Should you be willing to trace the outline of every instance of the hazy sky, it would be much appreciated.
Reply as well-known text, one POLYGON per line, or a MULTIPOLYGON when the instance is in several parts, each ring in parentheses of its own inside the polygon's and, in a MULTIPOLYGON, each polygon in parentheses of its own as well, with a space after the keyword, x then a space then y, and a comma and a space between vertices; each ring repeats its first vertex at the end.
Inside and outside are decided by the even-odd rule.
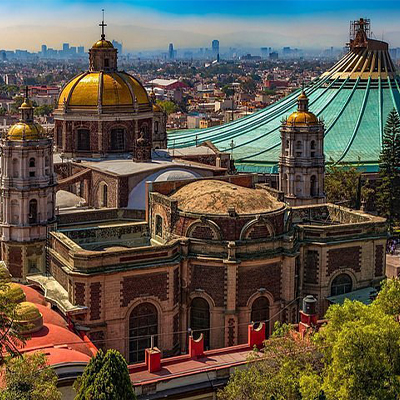
POLYGON ((304 48, 317 47, 343 46, 348 39, 349 21, 361 17, 370 17, 375 38, 388 40, 391 46, 400 47, 400 0, 395 1, 349 0, 340 1, 320 0, 138 0, 116 0, 112 1, 90 0, 0 0, 0 49, 13 49, 17 48, 38 51, 41 44, 46 44, 50 47, 61 48, 62 42, 89 47, 99 36, 99 24, 101 17, 101 8, 106 8, 107 38, 122 41, 126 50, 167 49, 169 42, 173 42, 175 47, 210 47, 211 40, 215 38, 219 39, 222 47, 234 47, 243 46, 257 48, 261 46, 279 47, 285 45, 304 48))

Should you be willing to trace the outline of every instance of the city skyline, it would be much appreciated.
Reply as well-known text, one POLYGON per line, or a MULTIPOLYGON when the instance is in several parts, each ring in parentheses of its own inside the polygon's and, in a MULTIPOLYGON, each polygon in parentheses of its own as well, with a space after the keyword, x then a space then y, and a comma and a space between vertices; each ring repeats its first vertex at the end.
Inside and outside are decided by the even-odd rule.
POLYGON ((166 1, 120 0, 114 3, 88 0, 84 1, 40 0, 33 4, 26 0, 21 0, 22 7, 16 8, 11 0, 3 0, 0 6, 0 11, 3 18, 0 33, 3 39, 1 47, 7 50, 19 48, 31 51, 39 51, 42 44, 55 48, 65 41, 89 47, 99 36, 99 25, 101 7, 106 7, 107 37, 122 42, 126 51, 135 51, 167 49, 170 42, 174 43, 174 48, 210 47, 211 41, 217 38, 221 43, 221 47, 251 47, 255 48, 267 46, 276 47, 289 46, 307 49, 313 48, 342 47, 348 39, 348 26, 350 20, 363 16, 371 19, 374 36, 389 42, 392 47, 400 46, 400 28, 397 23, 400 12, 396 8, 396 2, 392 1, 352 1, 346 2, 346 12, 336 13, 334 9, 344 5, 344 1, 300 1, 286 0, 278 2, 268 1, 197 1, 166 1))

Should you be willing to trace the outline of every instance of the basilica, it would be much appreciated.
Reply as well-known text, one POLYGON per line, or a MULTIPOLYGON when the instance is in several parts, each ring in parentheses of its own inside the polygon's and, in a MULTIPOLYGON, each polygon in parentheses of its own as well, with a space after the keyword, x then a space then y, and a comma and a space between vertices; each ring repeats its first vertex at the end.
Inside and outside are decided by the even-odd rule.
POLYGON ((257 174, 235 174, 229 155, 208 142, 174 152, 166 148, 165 115, 136 78, 118 69, 117 51, 105 36, 103 22, 101 38, 89 50, 89 70, 75 77, 62 88, 55 114, 55 135, 49 135, 34 120, 28 93, 20 109, 21 119, 0 139, 1 159, 0 183, 1 197, 1 257, 15 281, 26 283, 42 291, 47 301, 67 319, 76 331, 84 331, 98 348, 117 348, 130 363, 143 362, 146 349, 152 342, 166 357, 187 352, 187 334, 203 335, 206 348, 211 349, 246 342, 248 325, 251 321, 267 323, 266 336, 270 334, 276 321, 297 323, 300 299, 310 294, 317 298, 320 316, 339 297, 360 289, 377 287, 385 275, 386 224, 385 219, 325 202, 324 191, 324 123, 311 111, 307 94, 303 91, 297 94, 297 109, 283 118, 280 129, 279 190, 258 182, 257 174))

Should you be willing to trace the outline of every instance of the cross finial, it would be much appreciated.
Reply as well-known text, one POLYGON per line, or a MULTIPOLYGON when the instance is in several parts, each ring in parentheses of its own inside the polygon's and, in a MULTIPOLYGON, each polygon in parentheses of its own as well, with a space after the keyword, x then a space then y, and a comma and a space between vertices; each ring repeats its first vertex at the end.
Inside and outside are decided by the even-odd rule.
POLYGON ((104 29, 107 25, 106 23, 105 25, 104 18, 104 9, 102 9, 102 23, 98 25, 101 27, 102 31, 101 36, 101 40, 105 40, 105 29, 104 29))

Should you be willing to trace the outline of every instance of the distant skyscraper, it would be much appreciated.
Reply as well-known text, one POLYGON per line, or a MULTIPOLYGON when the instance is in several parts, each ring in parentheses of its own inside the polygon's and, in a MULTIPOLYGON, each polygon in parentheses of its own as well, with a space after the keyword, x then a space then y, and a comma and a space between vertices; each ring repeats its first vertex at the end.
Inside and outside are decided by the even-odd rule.
POLYGON ((169 45, 168 56, 170 60, 173 60, 174 58, 174 50, 173 43, 170 43, 169 45))
POLYGON ((69 51, 69 43, 63 43, 63 47, 62 49, 64 53, 68 53, 69 51))
POLYGON ((270 52, 271 54, 271 47, 262 47, 261 50, 261 55, 263 59, 268 59, 269 57, 270 52))
POLYGON ((83 55, 85 53, 84 48, 84 46, 80 46, 77 48, 77 52, 79 55, 83 55))
POLYGON ((122 52, 122 44, 115 40, 113 40, 112 43, 115 49, 116 48, 118 52, 118 54, 120 54, 121 56, 122 52))
POLYGON ((219 53, 219 40, 213 40, 212 43, 212 52, 214 57, 217 57, 219 53))
POLYGON ((41 53, 44 58, 47 54, 47 47, 44 43, 41 47, 41 53))

